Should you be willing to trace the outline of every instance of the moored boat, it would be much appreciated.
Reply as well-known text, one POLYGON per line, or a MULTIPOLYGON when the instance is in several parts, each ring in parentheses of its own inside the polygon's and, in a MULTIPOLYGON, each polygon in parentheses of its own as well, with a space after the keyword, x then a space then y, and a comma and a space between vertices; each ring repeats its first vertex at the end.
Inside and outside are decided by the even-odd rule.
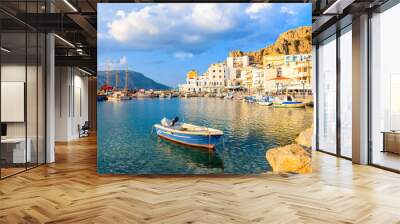
POLYGON ((106 101, 107 100, 107 96, 105 95, 97 95, 97 101, 106 101))
POLYGON ((223 98, 226 99, 233 99, 234 97, 234 95, 233 94, 229 94, 229 93, 223 98))
POLYGON ((265 101, 261 101, 257 103, 260 105, 265 106, 271 106, 272 104, 272 102, 265 101))
POLYGON ((294 97, 290 96, 285 96, 286 99, 282 101, 281 100, 277 100, 273 102, 273 107, 276 108, 305 108, 306 106, 307 105, 303 102, 297 101, 294 100, 294 97))
POLYGON ((295 102, 297 101, 292 102, 288 101, 283 101, 285 102, 281 102, 273 103, 273 107, 276 108, 304 108, 306 106, 305 103, 301 102, 295 102))
POLYGON ((262 96, 260 100, 257 103, 260 105, 267 106, 271 106, 273 103, 273 98, 269 96, 262 96))
POLYGON ((124 95, 120 97, 120 100, 130 100, 131 98, 131 97, 127 95, 124 95))
POLYGON ((243 100, 245 101, 243 102, 253 103, 257 102, 256 101, 254 96, 245 96, 243 100))
POLYGON ((162 119, 160 124, 155 124, 154 127, 156 129, 157 135, 161 138, 174 142, 194 147, 213 149, 223 135, 222 131, 215 129, 186 123, 182 123, 178 122, 178 118, 176 116, 172 121, 165 118, 162 119))

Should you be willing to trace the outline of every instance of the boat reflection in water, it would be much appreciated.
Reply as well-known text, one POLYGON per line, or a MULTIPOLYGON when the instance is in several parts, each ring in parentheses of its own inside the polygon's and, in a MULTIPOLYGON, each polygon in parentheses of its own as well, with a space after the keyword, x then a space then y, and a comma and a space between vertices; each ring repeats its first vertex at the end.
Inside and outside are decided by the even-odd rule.
POLYGON ((223 162, 221 158, 218 153, 213 150, 205 150, 197 147, 193 147, 178 145, 172 142, 169 142, 158 138, 157 143, 158 147, 162 149, 166 157, 172 158, 173 160, 177 160, 182 161, 190 167, 200 169, 206 168, 208 173, 221 173, 223 170, 223 162))

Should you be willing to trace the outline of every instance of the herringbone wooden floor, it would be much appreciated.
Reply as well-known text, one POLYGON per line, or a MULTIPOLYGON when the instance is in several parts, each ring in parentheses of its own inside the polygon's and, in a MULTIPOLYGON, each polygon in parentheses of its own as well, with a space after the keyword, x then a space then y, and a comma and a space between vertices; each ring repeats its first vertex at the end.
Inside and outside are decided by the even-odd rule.
POLYGON ((211 223, 381 223, 400 223, 400 175, 381 170, 373 167, 353 165, 348 161, 320 153, 314 153, 313 164, 315 172, 309 175, 299 175, 285 176, 273 174, 266 174, 254 176, 218 177, 145 177, 123 176, 101 176, 96 173, 96 143, 93 137, 81 141, 57 145, 57 163, 40 167, 10 178, 0 181, 0 223, 211 223))

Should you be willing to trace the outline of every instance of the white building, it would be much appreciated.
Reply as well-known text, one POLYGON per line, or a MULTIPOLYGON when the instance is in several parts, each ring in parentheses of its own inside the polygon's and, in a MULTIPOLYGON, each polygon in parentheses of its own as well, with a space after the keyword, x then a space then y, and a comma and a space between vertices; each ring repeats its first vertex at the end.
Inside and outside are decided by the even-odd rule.
POLYGON ((228 71, 227 67, 225 63, 213 63, 215 64, 211 64, 207 71, 203 76, 204 76, 204 80, 202 83, 206 82, 208 84, 205 86, 207 92, 218 93, 222 92, 226 86, 227 85, 228 71))
POLYGON ((247 68, 251 65, 253 64, 253 58, 249 56, 242 56, 240 57, 228 57, 227 60, 227 87, 235 89, 236 88, 243 88, 244 83, 248 81, 244 79, 249 75, 247 75, 248 73, 247 68))
POLYGON ((268 56, 263 57, 263 65, 265 68, 265 76, 264 74, 265 82, 265 90, 269 92, 272 91, 276 91, 279 89, 283 89, 295 92, 302 91, 311 91, 311 54, 306 54, 304 55, 290 55, 268 56))
POLYGON ((252 64, 253 64, 253 57, 245 55, 246 56, 234 57, 228 57, 227 60, 227 65, 229 68, 233 68, 246 67, 252 64))
POLYGON ((265 73, 265 69, 264 69, 261 67, 254 67, 252 70, 252 84, 253 92, 258 93, 264 93, 265 89, 265 79, 264 77, 265 73))
POLYGON ((196 71, 193 70, 189 71, 186 77, 186 83, 182 85, 179 85, 179 91, 184 92, 199 93, 204 92, 219 93, 223 91, 227 85, 227 79, 228 75, 226 65, 225 63, 215 63, 211 64, 207 71, 203 75, 199 76, 196 71))
POLYGON ((180 92, 190 92, 194 93, 201 92, 201 87, 199 86, 198 77, 197 71, 193 70, 192 70, 188 72, 186 76, 186 83, 178 86, 180 92))

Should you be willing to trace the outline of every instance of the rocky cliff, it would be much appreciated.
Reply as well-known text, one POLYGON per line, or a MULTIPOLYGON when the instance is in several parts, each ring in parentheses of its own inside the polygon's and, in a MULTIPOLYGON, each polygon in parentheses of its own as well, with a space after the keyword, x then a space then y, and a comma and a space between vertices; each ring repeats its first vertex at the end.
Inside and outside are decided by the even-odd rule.
POLYGON ((267 55, 270 56, 280 55, 297 54, 311 54, 312 50, 312 30, 311 26, 305 26, 287 31, 281 34, 273 44, 254 52, 230 51, 229 56, 233 57, 237 57, 246 55, 253 56, 256 63, 262 63, 262 57, 267 55))

